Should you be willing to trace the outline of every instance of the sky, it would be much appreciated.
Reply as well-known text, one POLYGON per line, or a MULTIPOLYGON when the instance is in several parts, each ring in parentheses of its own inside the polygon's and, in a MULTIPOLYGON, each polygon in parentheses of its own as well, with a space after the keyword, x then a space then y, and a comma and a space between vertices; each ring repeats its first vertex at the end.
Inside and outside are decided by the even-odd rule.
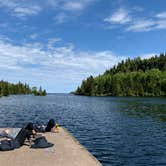
POLYGON ((41 86, 49 92, 56 93, 66 93, 75 90, 81 84, 82 80, 91 75, 96 76, 115 65, 123 59, 136 57, 147 58, 165 52, 166 30, 166 0, 76 0, 0 0, 0 79, 16 83, 19 81, 27 83, 32 86, 41 86))

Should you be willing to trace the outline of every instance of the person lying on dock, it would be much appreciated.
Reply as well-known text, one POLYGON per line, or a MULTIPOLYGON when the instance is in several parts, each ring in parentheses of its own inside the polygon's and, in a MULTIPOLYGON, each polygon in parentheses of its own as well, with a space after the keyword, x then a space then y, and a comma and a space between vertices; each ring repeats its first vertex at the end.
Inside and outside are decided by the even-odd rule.
POLYGON ((26 139, 30 140, 31 136, 33 133, 32 129, 28 127, 31 127, 27 125, 27 126, 22 128, 18 133, 15 138, 10 135, 10 130, 3 131, 3 135, 1 133, 1 138, 2 136, 6 137, 8 138, 1 141, 0 142, 0 151, 7 151, 16 149, 21 147, 21 145, 22 147, 26 139), (5 134, 6 131, 6 135, 5 134))
POLYGON ((30 135, 35 135, 36 134, 33 126, 33 123, 28 123, 26 126, 21 129, 8 129, 10 128, 4 129, 4 130, 0 132, 0 138, 8 138, 10 140, 11 139, 15 139, 16 137, 20 132, 20 131, 24 129, 25 130, 26 130, 27 139, 28 137, 30 140, 30 135))
MULTIPOLYGON (((13 150, 19 148, 24 145, 26 138, 29 141, 31 149, 32 148, 46 148, 54 146, 54 144, 47 142, 46 138, 43 136, 35 137, 37 136, 37 132, 39 132, 43 132, 43 131, 43 130, 39 130, 40 128, 37 129, 33 123, 28 123, 27 125, 20 130, 16 136, 17 137, 13 137, 11 134, 10 136, 11 130, 7 129, 1 132, 0 135, 1 138, 6 137, 7 139, 0 141, 0 151, 6 151, 13 150), (33 142, 34 142, 33 146, 32 144, 31 146, 31 138, 34 138, 33 142)), ((55 122, 52 118, 48 123, 44 130, 44 131, 45 132, 57 132, 57 125, 56 127, 55 122)))
POLYGON ((42 132, 40 133, 49 132, 58 133, 59 131, 59 125, 55 123, 54 119, 50 119, 47 124, 46 126, 42 125, 34 125, 34 130, 37 132, 42 132))
MULTIPOLYGON (((29 136, 33 136, 34 137, 38 131, 39 132, 43 133, 46 132, 55 132, 55 133, 59 132, 59 126, 57 123, 56 125, 54 119, 50 119, 45 127, 45 125, 38 125, 31 123, 31 122, 26 125, 25 129, 29 132, 29 136)), ((20 128, 19 130, 17 129, 12 129, 12 130, 8 128, 4 130, 0 133, 0 138, 1 138, 5 137, 10 139, 14 139, 19 132, 20 128)))

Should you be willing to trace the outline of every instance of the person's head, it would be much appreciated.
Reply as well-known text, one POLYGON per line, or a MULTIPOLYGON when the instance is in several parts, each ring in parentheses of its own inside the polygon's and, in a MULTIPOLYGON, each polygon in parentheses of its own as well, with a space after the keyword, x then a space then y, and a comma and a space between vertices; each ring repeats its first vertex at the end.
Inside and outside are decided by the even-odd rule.
POLYGON ((53 128, 55 126, 55 122, 54 119, 50 119, 47 125, 48 126, 51 128, 53 128))
POLYGON ((31 135, 35 135, 36 134, 33 123, 30 122, 30 124, 29 122, 25 128, 27 131, 28 129, 28 131, 31 135))
POLYGON ((30 124, 29 122, 25 128, 26 130, 30 131, 34 130, 33 122, 32 124, 30 121, 30 124))
POLYGON ((45 130, 48 132, 50 132, 52 129, 53 128, 55 127, 55 123, 54 119, 50 119, 49 122, 48 122, 45 130))

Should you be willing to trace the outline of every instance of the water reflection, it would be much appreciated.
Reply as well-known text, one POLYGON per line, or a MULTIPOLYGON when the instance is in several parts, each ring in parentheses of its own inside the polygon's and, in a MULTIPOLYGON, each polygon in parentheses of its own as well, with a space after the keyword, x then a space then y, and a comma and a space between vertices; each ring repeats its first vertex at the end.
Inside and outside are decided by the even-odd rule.
POLYGON ((153 99, 152 101, 148 98, 147 100, 146 97, 143 101, 143 99, 136 101, 138 100, 132 101, 121 100, 121 104, 122 103, 119 109, 122 112, 127 113, 128 116, 135 118, 154 118, 152 119, 156 120, 163 122, 166 122, 166 103, 165 101, 166 99, 161 98, 161 100, 160 100, 157 98, 151 98, 153 99), (161 101, 159 102, 155 101, 157 100, 161 101))

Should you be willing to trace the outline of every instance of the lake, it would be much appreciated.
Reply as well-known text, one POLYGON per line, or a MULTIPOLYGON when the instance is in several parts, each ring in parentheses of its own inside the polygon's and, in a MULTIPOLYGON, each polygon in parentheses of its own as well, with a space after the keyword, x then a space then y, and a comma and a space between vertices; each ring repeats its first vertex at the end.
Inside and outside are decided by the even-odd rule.
POLYGON ((15 95, 7 97, 0 97, 0 127, 22 127, 26 122, 45 123, 51 118, 54 118, 57 122, 68 129, 104 166, 117 166, 121 165, 138 166, 166 165, 166 98, 153 98, 125 97, 94 97, 76 96, 68 94, 50 94, 45 97, 26 95, 15 95))

